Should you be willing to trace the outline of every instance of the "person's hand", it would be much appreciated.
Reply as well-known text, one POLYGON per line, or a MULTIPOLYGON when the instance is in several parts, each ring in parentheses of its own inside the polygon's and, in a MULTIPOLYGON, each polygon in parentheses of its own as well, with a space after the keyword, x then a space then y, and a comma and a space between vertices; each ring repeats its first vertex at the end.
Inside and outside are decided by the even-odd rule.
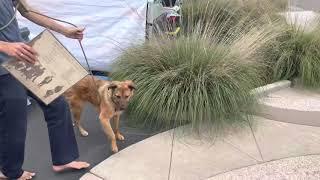
POLYGON ((83 39, 84 33, 83 33, 85 29, 86 28, 69 28, 65 30, 64 35, 69 38, 81 40, 83 39))
POLYGON ((6 45, 4 49, 4 53, 8 55, 9 56, 16 58, 18 60, 23 61, 34 64, 37 60, 37 54, 35 50, 31 47, 23 43, 6 43, 6 45))

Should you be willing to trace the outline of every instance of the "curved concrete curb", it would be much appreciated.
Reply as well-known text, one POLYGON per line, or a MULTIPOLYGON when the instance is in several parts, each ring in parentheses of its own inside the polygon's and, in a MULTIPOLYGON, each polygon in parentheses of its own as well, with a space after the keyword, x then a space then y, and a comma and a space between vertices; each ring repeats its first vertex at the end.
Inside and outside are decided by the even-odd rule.
POLYGON ((281 81, 270 84, 256 88, 251 91, 251 95, 252 94, 259 98, 259 97, 263 97, 271 93, 278 91, 282 89, 289 88, 291 85, 292 84, 291 81, 286 80, 282 80, 284 81, 281 81))
POLYGON ((269 119, 285 122, 298 124, 305 125, 316 126, 320 126, 320 94, 298 89, 292 88, 287 88, 272 93, 260 99, 261 111, 257 114, 269 119))

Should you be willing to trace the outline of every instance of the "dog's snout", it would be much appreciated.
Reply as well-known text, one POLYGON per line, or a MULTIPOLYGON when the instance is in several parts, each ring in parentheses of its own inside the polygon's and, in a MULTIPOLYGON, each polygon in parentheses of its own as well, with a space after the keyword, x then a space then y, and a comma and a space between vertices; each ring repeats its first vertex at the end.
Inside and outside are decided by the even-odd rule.
POLYGON ((120 109, 124 110, 124 108, 125 110, 127 106, 128 105, 124 104, 120 106, 120 109))
POLYGON ((120 106, 120 110, 125 110, 127 107, 127 103, 121 103, 120 106))

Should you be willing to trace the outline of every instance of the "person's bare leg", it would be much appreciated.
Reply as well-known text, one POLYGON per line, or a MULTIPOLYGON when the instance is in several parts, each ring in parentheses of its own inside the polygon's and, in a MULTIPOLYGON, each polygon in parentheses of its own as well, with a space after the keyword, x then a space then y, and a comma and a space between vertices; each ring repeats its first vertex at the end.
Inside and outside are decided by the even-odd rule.
POLYGON ((74 169, 79 170, 87 168, 91 165, 90 164, 86 162, 78 161, 73 161, 73 162, 63 165, 57 166, 53 166, 53 170, 56 172, 61 172, 65 170, 74 169))

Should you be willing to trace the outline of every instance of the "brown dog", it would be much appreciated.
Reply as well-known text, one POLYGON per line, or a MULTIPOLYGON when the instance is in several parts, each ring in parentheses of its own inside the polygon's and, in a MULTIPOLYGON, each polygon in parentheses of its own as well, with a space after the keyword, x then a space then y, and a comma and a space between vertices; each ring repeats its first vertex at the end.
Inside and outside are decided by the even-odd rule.
POLYGON ((113 152, 118 152, 118 148, 116 143, 116 139, 120 140, 124 140, 124 136, 120 133, 119 128, 119 119, 121 114, 127 107, 128 103, 130 99, 133 95, 135 87, 132 81, 108 81, 100 80, 92 76, 88 76, 76 84, 64 94, 70 105, 71 111, 74 117, 74 123, 78 128, 82 136, 88 136, 88 132, 81 126, 80 119, 81 113, 85 102, 88 102, 95 106, 99 114, 99 118, 104 131, 107 136, 111 141, 111 148, 113 152), (114 120, 114 131, 112 128, 110 120, 114 120))

